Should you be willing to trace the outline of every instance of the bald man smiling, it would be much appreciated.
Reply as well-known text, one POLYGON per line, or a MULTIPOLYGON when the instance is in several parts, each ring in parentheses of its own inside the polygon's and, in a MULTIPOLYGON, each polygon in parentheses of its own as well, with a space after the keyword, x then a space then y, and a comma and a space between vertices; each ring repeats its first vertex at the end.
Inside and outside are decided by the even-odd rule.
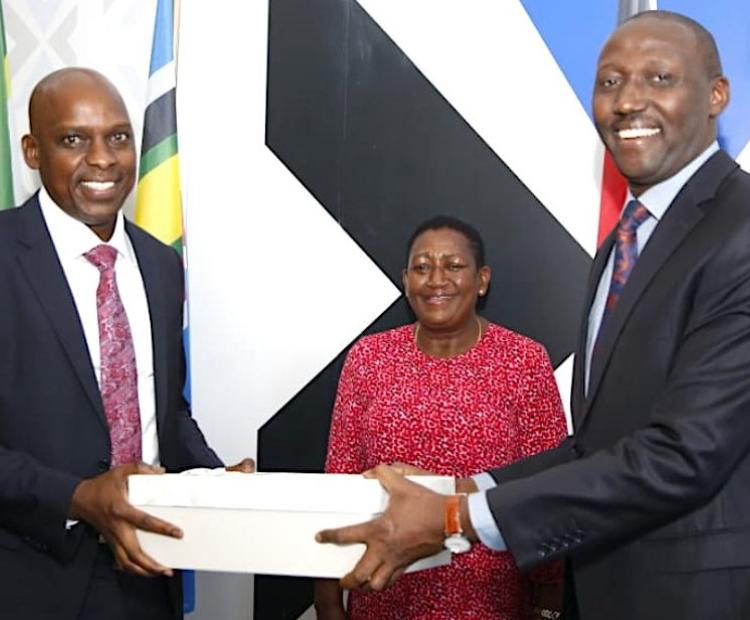
POLYGON ((22 139, 24 160, 39 173, 43 187, 21 207, 0 214, 0 411, 0 616, 28 620, 173 619, 182 617, 180 579, 141 550, 134 533, 137 528, 179 538, 180 529, 137 510, 127 502, 127 475, 222 465, 191 416, 182 395, 185 368, 181 339, 183 291, 183 271, 178 254, 123 218, 121 208, 135 181, 136 156, 133 132, 124 103, 114 86, 98 72, 72 67, 48 75, 34 88, 29 105, 30 133, 22 139))

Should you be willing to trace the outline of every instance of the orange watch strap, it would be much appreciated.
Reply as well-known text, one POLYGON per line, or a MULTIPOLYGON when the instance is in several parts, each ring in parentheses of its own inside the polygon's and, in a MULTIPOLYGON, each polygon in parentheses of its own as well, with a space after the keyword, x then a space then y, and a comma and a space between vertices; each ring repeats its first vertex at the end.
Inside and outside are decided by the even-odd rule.
POLYGON ((460 520, 460 505, 461 495, 451 495, 447 497, 445 504, 444 533, 448 536, 463 533, 460 520))

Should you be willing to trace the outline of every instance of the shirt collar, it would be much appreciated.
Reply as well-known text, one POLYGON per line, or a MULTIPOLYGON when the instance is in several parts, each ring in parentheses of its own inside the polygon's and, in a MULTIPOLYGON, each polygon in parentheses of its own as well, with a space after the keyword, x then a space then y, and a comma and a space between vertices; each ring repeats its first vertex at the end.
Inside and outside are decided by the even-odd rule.
POLYGON ((43 216, 58 255, 62 259, 76 259, 97 246, 104 243, 115 248, 120 256, 130 261, 134 259, 132 248, 126 236, 124 224, 124 217, 121 211, 116 216, 115 225, 112 236, 109 241, 104 242, 87 226, 64 211, 55 203, 45 188, 41 187, 39 191, 38 199, 43 216))
MULTIPOLYGON (((643 193, 637 200, 647 207, 649 212, 657 221, 661 219, 674 199, 682 188, 698 169, 715 153, 719 150, 718 142, 714 141, 710 146, 673 176, 653 186, 643 193)), ((625 204, 635 198, 628 188, 625 204)))

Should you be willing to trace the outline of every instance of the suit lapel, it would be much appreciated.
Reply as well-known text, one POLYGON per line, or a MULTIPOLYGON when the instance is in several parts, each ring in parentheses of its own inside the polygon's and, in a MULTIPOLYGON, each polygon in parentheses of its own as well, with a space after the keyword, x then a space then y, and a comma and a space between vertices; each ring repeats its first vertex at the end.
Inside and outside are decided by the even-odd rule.
MULTIPOLYGON (((600 333, 592 360, 588 394, 583 402, 582 421, 594 399, 619 336, 631 313, 646 289, 665 263, 704 215, 704 211, 700 208, 700 204, 713 198, 721 180, 738 165, 724 153, 720 151, 706 162, 681 190, 657 226, 635 265, 628 281, 614 310, 609 314, 606 324, 600 333)), ((585 349, 585 332, 582 343, 585 349)))
POLYGON ((20 224, 17 242, 17 256, 20 266, 54 330, 86 394, 104 427, 108 428, 99 391, 79 316, 66 278, 43 219, 36 195, 18 209, 20 224))
POLYGON ((166 317, 166 302, 164 292, 164 284, 161 280, 162 271, 159 269, 158 260, 151 250, 149 244, 144 242, 143 233, 126 219, 125 227, 137 257, 139 268, 143 281, 149 309, 153 356, 153 366, 156 403, 157 422, 160 423, 166 409, 167 379, 167 349, 166 336, 167 332, 166 317))

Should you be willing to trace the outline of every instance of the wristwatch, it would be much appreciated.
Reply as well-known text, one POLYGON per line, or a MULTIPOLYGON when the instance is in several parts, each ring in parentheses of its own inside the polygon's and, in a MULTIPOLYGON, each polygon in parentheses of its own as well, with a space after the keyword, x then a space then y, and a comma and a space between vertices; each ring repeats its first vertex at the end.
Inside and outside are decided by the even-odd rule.
POLYGON ((471 543, 468 538, 464 535, 461 525, 460 514, 460 503, 461 497, 466 494, 449 495, 445 503, 444 526, 444 532, 445 536, 444 543, 445 548, 454 554, 468 552, 471 547, 471 543))

